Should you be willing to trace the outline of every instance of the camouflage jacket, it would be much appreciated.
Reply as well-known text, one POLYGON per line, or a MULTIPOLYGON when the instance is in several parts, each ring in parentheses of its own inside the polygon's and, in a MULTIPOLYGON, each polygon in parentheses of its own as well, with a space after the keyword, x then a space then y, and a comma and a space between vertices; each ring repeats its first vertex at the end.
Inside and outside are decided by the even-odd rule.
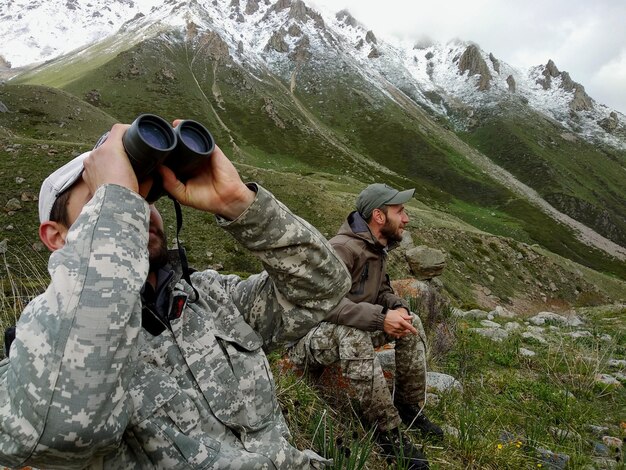
POLYGON ((395 247, 395 243, 385 247, 374 237, 365 221, 357 211, 350 213, 340 228, 337 235, 329 241, 346 265, 351 274, 352 283, 351 290, 335 309, 327 315, 326 320, 333 323, 350 326, 367 331, 382 331, 386 310, 402 307, 409 309, 408 302, 395 294, 391 286, 389 277, 386 272, 387 252, 395 247))
POLYGON ((119 186, 107 185, 98 190, 69 231, 65 246, 51 255, 48 268, 53 280, 46 291, 23 310, 9 357, 0 363, 0 464, 12 467, 29 466, 51 468, 157 468, 300 469, 320 466, 321 458, 311 451, 299 451, 288 442, 289 435, 280 410, 264 348, 302 336, 341 299, 349 287, 349 276, 343 265, 322 235, 287 209, 261 187, 252 205, 234 222, 218 218, 218 223, 259 257, 267 270, 246 280, 208 270, 192 274, 192 281, 201 296, 197 302, 184 301, 192 289, 183 280, 174 284, 175 299, 183 299, 181 313, 161 335, 153 336, 142 328, 140 291, 148 273, 148 206, 138 195, 119 186))

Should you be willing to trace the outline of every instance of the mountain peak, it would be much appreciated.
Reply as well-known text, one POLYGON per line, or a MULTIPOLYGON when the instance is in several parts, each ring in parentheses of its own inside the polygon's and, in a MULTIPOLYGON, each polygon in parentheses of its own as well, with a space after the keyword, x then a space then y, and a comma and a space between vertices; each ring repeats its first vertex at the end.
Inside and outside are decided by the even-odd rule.
POLYGON ((572 98, 569 102, 569 108, 573 111, 588 111, 594 108, 593 100, 589 96, 582 85, 572 80, 568 72, 559 70, 553 60, 549 59, 541 72, 541 78, 536 79, 536 83, 540 84, 544 90, 549 90, 553 88, 553 85, 571 94, 572 98))
POLYGON ((458 64, 459 72, 462 74, 469 70, 469 76, 477 75, 480 77, 477 84, 478 91, 488 90, 490 87, 490 83, 492 76, 488 66, 482 56, 481 51, 475 44, 470 44, 461 56, 458 64))

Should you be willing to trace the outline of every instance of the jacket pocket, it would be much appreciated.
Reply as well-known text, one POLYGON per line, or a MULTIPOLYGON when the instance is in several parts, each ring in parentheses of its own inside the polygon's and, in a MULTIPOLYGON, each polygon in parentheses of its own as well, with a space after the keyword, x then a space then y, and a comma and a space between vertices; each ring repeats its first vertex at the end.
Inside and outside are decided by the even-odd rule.
MULTIPOLYGON (((223 367, 229 367, 236 383, 237 390, 229 390, 233 400, 216 402, 216 407, 211 408, 220 419, 224 418, 235 427, 241 426, 250 432, 263 428, 274 418, 277 407, 275 386, 268 362, 264 353, 260 347, 256 350, 248 350, 249 346, 218 337, 218 341, 225 356, 223 367)), ((216 384, 218 389, 224 384, 216 384)))
POLYGON ((356 296, 362 296, 365 292, 365 286, 367 281, 369 277, 369 262, 365 262, 365 263, 361 272, 357 286, 350 291, 350 294, 356 296))
POLYGON ((134 440, 132 447, 139 448, 156 468, 170 469, 207 468, 217 457, 220 447, 220 443, 199 430, 199 412, 193 401, 180 390, 174 379, 163 374, 154 373, 137 376, 138 385, 131 393, 135 408, 128 431, 134 440))

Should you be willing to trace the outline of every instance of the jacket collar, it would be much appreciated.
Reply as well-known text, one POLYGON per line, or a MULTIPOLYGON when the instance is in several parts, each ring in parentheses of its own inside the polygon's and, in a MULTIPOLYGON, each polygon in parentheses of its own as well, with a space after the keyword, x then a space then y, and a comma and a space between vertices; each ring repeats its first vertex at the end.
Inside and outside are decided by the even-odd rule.
POLYGON ((379 240, 373 235, 366 221, 362 217, 358 211, 354 211, 349 214, 339 230, 338 234, 340 234, 361 239, 374 248, 381 251, 388 251, 395 248, 398 244, 397 242, 393 242, 386 246, 381 244, 379 240))

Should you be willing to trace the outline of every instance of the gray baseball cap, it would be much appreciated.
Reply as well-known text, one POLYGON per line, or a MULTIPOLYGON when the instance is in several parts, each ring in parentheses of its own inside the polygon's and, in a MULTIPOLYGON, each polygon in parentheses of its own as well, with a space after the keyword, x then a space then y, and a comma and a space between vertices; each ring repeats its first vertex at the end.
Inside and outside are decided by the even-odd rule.
POLYGON ((72 186, 81 176, 84 168, 83 163, 84 160, 91 152, 85 152, 64 165, 55 171, 46 178, 42 184, 38 200, 39 216, 40 223, 50 220, 50 214, 54 203, 60 194, 72 186))
POLYGON ((358 195, 356 202, 356 209, 365 220, 369 219, 374 209, 382 207, 384 205, 390 205, 403 204, 410 200, 413 196, 415 189, 411 189, 399 191, 385 184, 377 183, 368 186, 358 195))

